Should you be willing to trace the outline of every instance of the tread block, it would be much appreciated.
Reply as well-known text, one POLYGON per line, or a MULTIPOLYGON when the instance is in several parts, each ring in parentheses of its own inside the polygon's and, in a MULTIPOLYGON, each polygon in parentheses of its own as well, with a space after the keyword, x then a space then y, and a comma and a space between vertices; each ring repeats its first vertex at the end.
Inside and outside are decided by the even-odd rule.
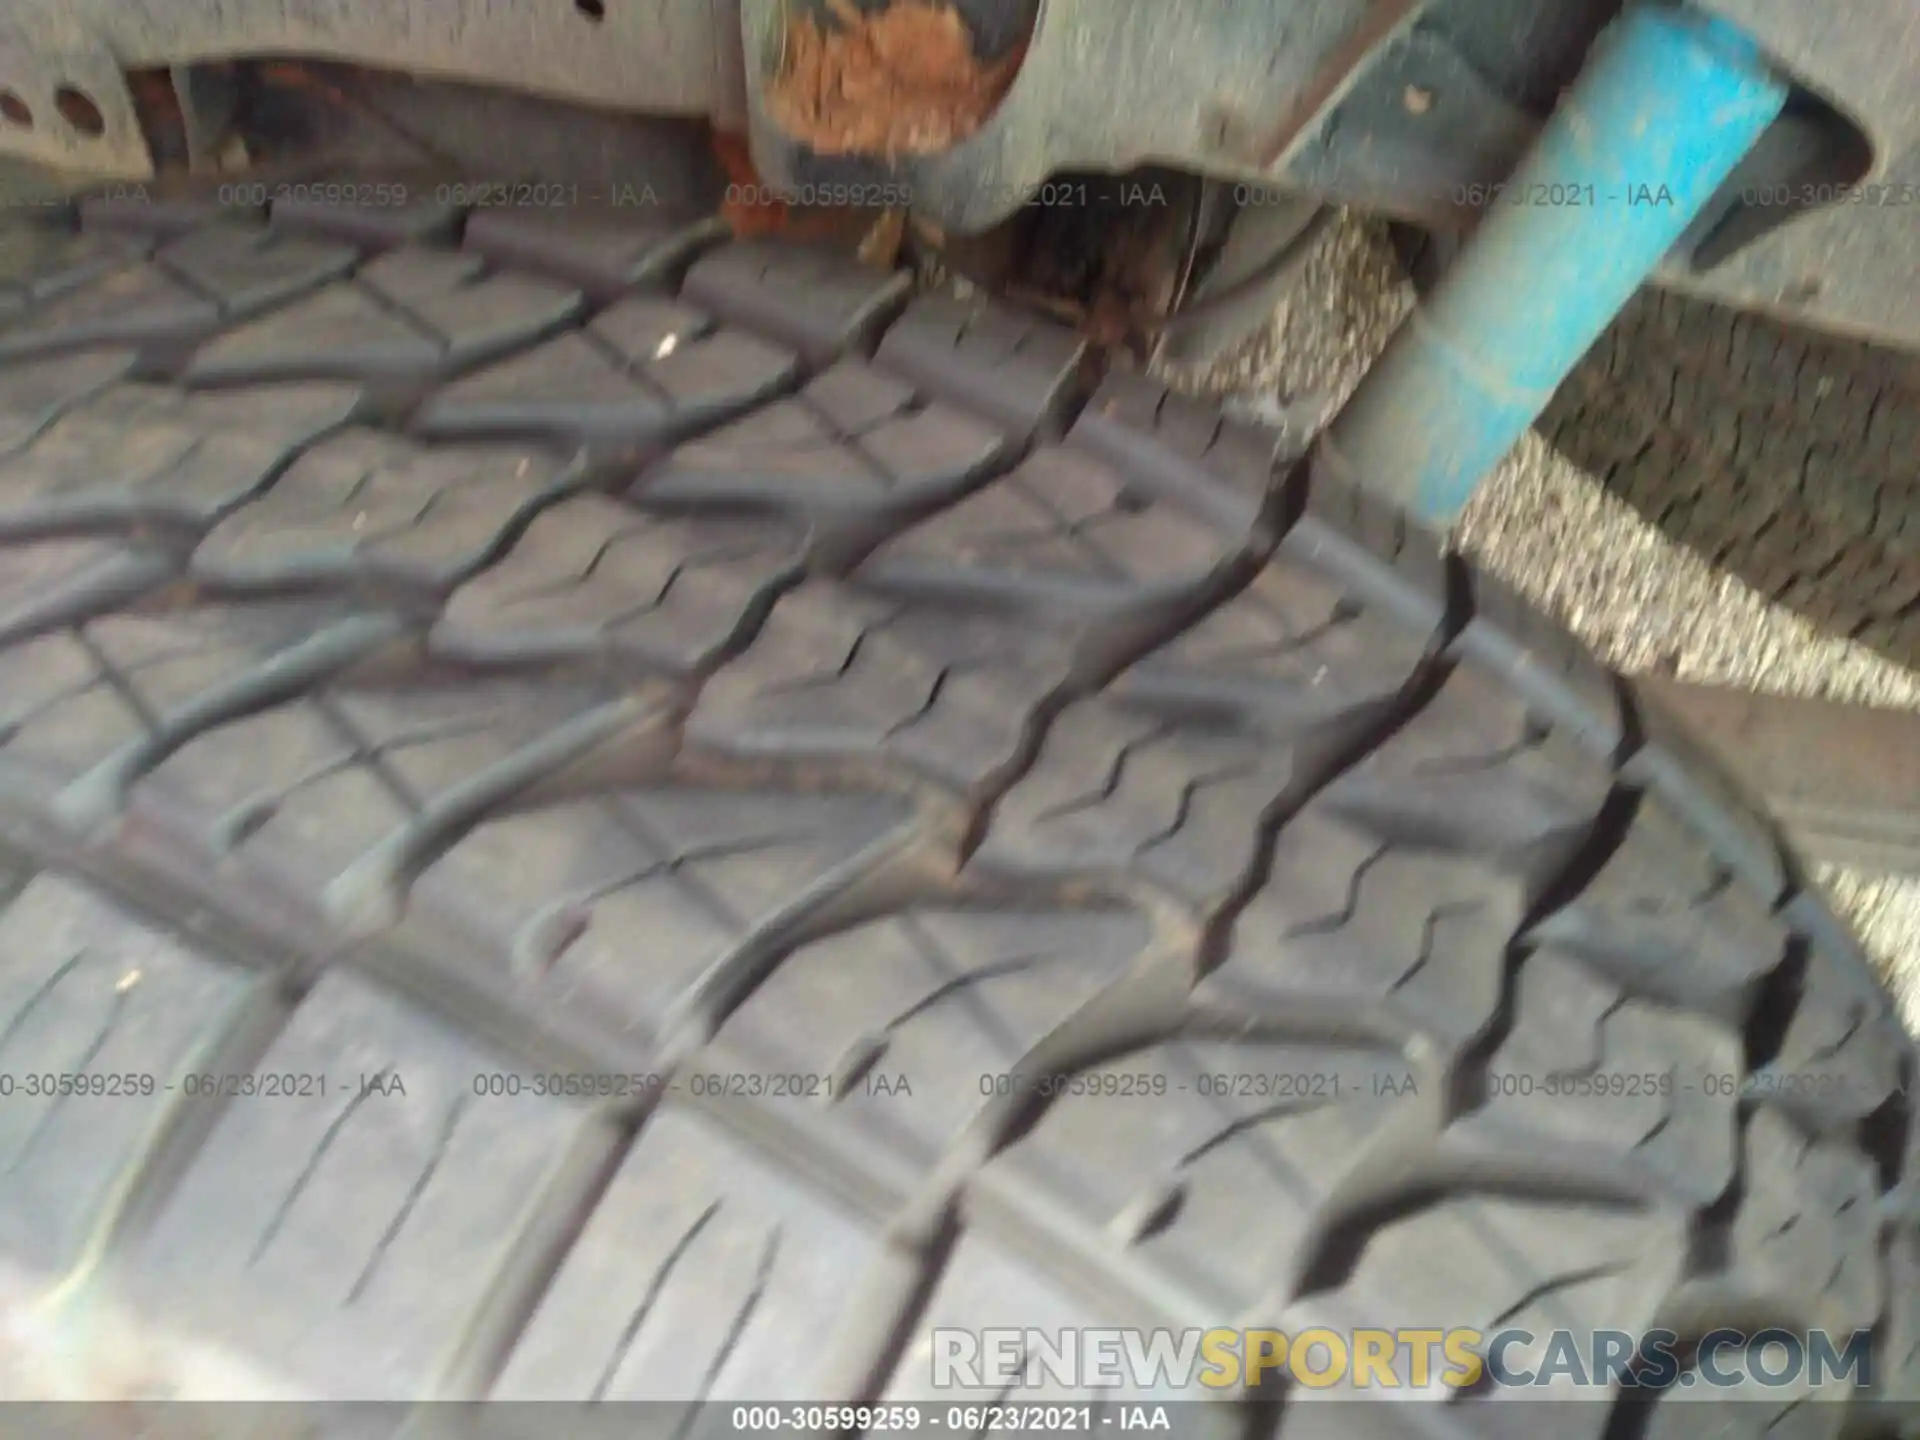
POLYGON ((698 744, 753 759, 822 759, 903 767, 974 800, 1019 757, 1027 730, 1044 702, 1061 688, 1076 668, 1071 633, 1039 631, 997 612, 883 598, 822 581, 805 584, 779 600, 751 645, 704 686, 688 722, 688 738, 698 744))
POLYGON ((278 386, 214 396, 179 397, 179 393, 133 385, 118 387, 56 420, 29 444, 0 459, 0 534, 32 534, 65 527, 137 522, 207 524, 264 488, 301 448, 348 421, 358 405, 358 391, 344 386, 278 386))
POLYGON ((948 405, 928 400, 908 385, 855 359, 839 361, 791 397, 768 405, 708 435, 681 444, 642 473, 632 492, 650 501, 676 505, 746 505, 804 514, 829 527, 872 526, 878 518, 915 514, 954 498, 998 466, 1010 451, 1007 439, 999 431, 948 405))
POLYGON ((1498 581, 1477 571, 1474 575, 1474 614, 1456 641, 1456 650, 1467 662, 1491 668, 1541 712, 1600 755, 1610 759, 1618 753, 1625 733, 1615 680, 1578 638, 1498 581))
POLYGON ((47 540, 0 547, 0 645, 91 615, 154 586, 171 574, 173 566, 157 553, 114 540, 77 538, 47 540))
POLYGON ((888 590, 957 595, 1009 604, 1033 605, 1117 616, 1169 605, 1193 593, 1242 555, 1252 538, 1253 514, 1248 510, 1237 527, 1220 527, 1193 505, 1190 489, 1166 489, 1153 478, 1115 468, 1069 447, 1042 449, 1005 474, 884 544, 859 568, 860 580, 888 590))
POLYGON ((103 278, 150 256, 156 242, 151 236, 90 230, 75 231, 62 224, 28 224, 10 226, 0 253, 0 321, 9 320, 39 304, 103 278))
POLYGON ((517 1067, 360 979, 335 971, 323 977, 255 1068, 255 1074, 305 1077, 298 1095, 232 1101, 120 1277, 120 1286, 161 1333, 205 1336, 274 1364, 288 1398, 412 1400, 433 1395, 449 1382, 450 1359, 506 1274, 516 1247, 549 1202, 567 1199, 582 1187, 584 1162, 612 1143, 585 1106, 532 1093, 530 1076, 513 1095, 476 1095, 475 1081, 517 1067))
POLYGON ((49 1282, 70 1271, 112 1216, 123 1178, 141 1162, 154 1132, 180 1098, 179 1081, 257 994, 245 974, 135 919, 92 890, 56 875, 41 874, 0 915, 0 1066, 16 1086, 0 1113, 0 1249, 49 1282), (90 1076, 102 1093, 28 1094, 27 1076, 90 1076))
POLYGON ((980 296, 964 300, 942 292, 916 298, 887 331, 875 356, 878 363, 1006 428, 1023 442, 1056 435, 1086 355, 1086 342, 1072 330, 980 296))
POLYGON ((541 451, 504 446, 427 448, 371 431, 352 430, 310 449, 270 490, 221 521, 198 547, 191 562, 195 575, 212 582, 248 586, 382 581, 444 592, 485 564, 507 543, 518 525, 547 503, 583 483, 580 469, 541 451))
POLYGON ((1362 488, 1315 473, 1308 487, 1304 511, 1283 537, 1277 554, 1340 579, 1360 602, 1394 617, 1423 636, 1435 635, 1447 620, 1452 589, 1451 568, 1437 533, 1413 520, 1405 511, 1362 488))
POLYGON ((1810 1327, 1826 1329, 1838 1342, 1853 1330, 1870 1327, 1882 1312, 1886 1287, 1879 1256, 1877 1202, 1880 1187, 1871 1160, 1845 1141, 1812 1141, 1771 1107, 1760 1106, 1747 1119, 1744 1138, 1745 1193, 1725 1237, 1726 1273, 1701 1283, 1725 1285, 1739 1296, 1777 1304, 1810 1327))
POLYGON ((717 1043, 764 1073, 836 1077, 836 1093, 773 1099, 772 1105, 833 1103, 868 1135, 891 1139, 929 1168, 982 1107, 996 1077, 1010 1076, 1035 1049, 1120 976, 1145 947, 1150 931, 1141 916, 1125 911, 994 913, 920 908, 813 941, 787 957, 720 1029, 717 1043), (888 1077, 888 1085, 862 1085, 869 1073, 888 1077))
POLYGON ((654 516, 592 493, 563 501, 538 515, 508 555, 455 590, 430 638, 436 654, 478 662, 600 658, 685 677, 701 672, 752 626, 782 587, 799 573, 804 557, 804 532, 771 518, 654 516))
POLYGON ((584 327, 457 380, 435 393, 412 421, 416 430, 436 436, 537 435, 622 454, 649 455, 694 431, 724 421, 790 385, 799 372, 794 354, 753 334, 720 323, 699 308, 665 297, 641 294, 613 304, 584 327))
POLYGON ((131 426, 146 424, 173 424, 205 431, 241 431, 291 444, 332 422, 361 396, 359 387, 349 384, 317 382, 268 385, 250 389, 192 390, 156 383, 117 383, 99 390, 68 411, 68 419, 98 423, 113 422, 131 426))
POLYGON ((1297 563, 1274 561, 1257 574, 1250 585, 1124 671, 1111 688, 1114 695, 1146 704, 1173 704, 1230 716, 1249 728, 1294 735, 1336 721, 1349 726, 1367 725, 1383 714, 1414 677, 1427 651, 1420 636, 1388 622, 1351 599, 1342 585, 1297 563))
POLYGON ((1430 701, 1370 754, 1339 776, 1323 797, 1328 808, 1394 840, 1430 849, 1479 856, 1524 880, 1531 895, 1549 881, 1586 840, 1612 789, 1612 768, 1529 707, 1517 694, 1474 668, 1462 666, 1451 673, 1430 701))
POLYGON ((528 752, 608 703, 605 689, 580 682, 442 677, 398 682, 344 679, 316 694, 208 729, 171 753, 133 788, 129 808, 133 825, 157 829, 171 847, 190 846, 214 865, 247 866, 272 877, 276 889, 325 907, 331 885, 357 862, 409 830, 429 825, 462 795, 497 782, 503 789, 528 752))
MULTIPOLYGON (((1369 1237, 1342 1288, 1306 1298, 1275 1322, 1294 1334, 1307 1326, 1473 1328, 1489 1338, 1505 1329, 1524 1329, 1538 1338, 1532 1345, 1511 1343, 1505 1354, 1515 1368, 1538 1369, 1556 1332, 1569 1331, 1581 1357, 1593 1355, 1592 1332, 1609 1329, 1640 1335, 1660 1322, 1661 1306, 1687 1269, 1688 1237, 1686 1211, 1614 1209, 1574 1200, 1528 1199, 1468 1194, 1449 1196, 1386 1224, 1369 1237)), ((1501 1430, 1497 1400, 1482 1419, 1479 1404, 1459 1419, 1475 1433, 1537 1434, 1541 1412, 1527 1400, 1592 1399, 1592 1390, 1577 1390, 1549 1370, 1547 1383, 1520 1396, 1518 1426, 1501 1430)), ((1322 1391, 1329 1399, 1366 1397, 1349 1382, 1322 1391)), ((1393 1362, 1402 1386, 1412 1379, 1405 1350, 1393 1362)), ((1552 1434, 1580 1433, 1555 1422, 1552 1434)), ((1568 1411, 1577 1426, 1582 1405, 1568 1411)), ((1311 1404, 1297 1408, 1309 1412, 1329 1407, 1311 1404)), ((1435 1368, 1451 1368, 1435 1354, 1435 1368)), ((1309 1433, 1283 1427, 1282 1434, 1309 1433)))
MULTIPOLYGON (((344 197, 290 197, 276 199, 270 204, 269 223, 276 230, 341 241, 366 250, 388 250, 411 244, 449 243, 459 228, 461 214, 457 208, 420 194, 397 202, 379 195, 364 196, 365 184, 351 184, 343 186, 344 197)), ((404 185, 391 187, 401 195, 407 194, 404 185)))
POLYGON ((46 355, 90 345, 178 347, 200 342, 220 328, 280 304, 351 269, 358 255, 348 247, 232 225, 216 225, 164 244, 147 260, 131 260, 79 287, 53 295, 0 330, 0 361, 46 355))
POLYGON ((1416 672, 1425 650, 1415 640, 1363 645, 1384 628, 1308 569, 1278 562, 1258 574, 1250 586, 1121 674, 1105 695, 1072 707, 1051 725, 1037 762, 1001 803, 981 855, 986 863, 1061 873, 1086 865, 1109 870, 1134 866, 1206 911, 1225 899, 1255 859, 1267 815, 1305 796, 1351 748, 1355 731, 1394 702, 1416 672))
POLYGON ((1086 1246, 1102 1250, 1118 1265, 1143 1264, 1184 1294, 1188 1323, 1209 1324, 1205 1316, 1245 1314, 1280 1288, 1297 1264, 1323 1204, 1332 1197, 1397 1106, 1392 1092, 1414 1084, 1409 1064, 1395 1053, 1343 1046, 1241 1043, 1193 1039, 1143 1049, 1071 1076, 1030 1131, 988 1166, 980 1181, 1012 1195, 1028 1188, 1034 1208, 1065 1216, 1086 1246))
POLYGON ((1758 801, 1749 800, 1741 783, 1662 706, 1641 696, 1638 706, 1646 743, 1622 765, 1622 779, 1656 790, 1762 900, 1771 905, 1781 899, 1789 883, 1781 842, 1758 801))
POLYGON ((1911 1405, 1920 1401, 1920 1238, 1906 1225, 1891 1229, 1887 1238, 1889 1307, 1883 1341, 1877 1358, 1872 1399, 1911 1405))
POLYGON ((536 341, 578 314, 583 303, 579 292, 530 275, 488 272, 480 256, 410 249, 374 258, 346 279, 225 334, 196 352, 187 370, 190 383, 331 378, 421 382, 448 375, 536 341))
POLYGON ((618 212, 584 213, 571 207, 564 215, 500 208, 479 210, 470 217, 464 231, 464 247, 496 262, 550 275, 577 286, 595 301, 611 301, 631 289, 667 284, 691 258, 725 232, 717 222, 679 224, 618 212))
POLYGON ((189 718, 210 696, 254 675, 273 656, 326 629, 341 614, 309 603, 275 606, 201 607, 150 614, 107 615, 0 650, 0 789, 44 806, 65 788, 117 756, 157 742, 189 723, 189 718))
POLYGON ((1577 955, 1634 994, 1692 1007, 1731 1021, 1745 1016, 1756 985, 1785 957, 1787 932, 1778 919, 1709 852, 1656 792, 1643 797, 1627 834, 1580 893, 1533 927, 1528 939, 1577 955))
POLYGON ((1518 976, 1515 1024, 1491 1060, 1483 1106, 1451 1127, 1449 1138, 1485 1152, 1533 1154, 1564 1148, 1633 1168, 1701 1208, 1712 1204, 1734 1178, 1738 1144, 1737 1109, 1744 1057, 1737 1031, 1704 1018, 1630 996, 1571 957, 1545 949, 1527 958, 1518 976))
POLYGON ((684 1008, 741 970, 769 962, 767 937, 871 868, 908 839, 911 812, 902 800, 878 795, 700 791, 664 786, 620 791, 491 820, 468 833, 418 879, 411 892, 410 919, 452 937, 464 960, 464 982, 514 990, 524 1002, 567 1008, 590 1025, 642 1047, 680 1019, 684 1008))
POLYGON ((881 1242, 876 1224, 691 1110, 670 1102, 650 1117, 508 1359, 491 1398, 522 1401, 643 1400, 681 1403, 680 1425, 695 1421, 698 1401, 819 1401, 815 1379, 827 1338, 842 1315, 850 1283, 874 1260, 881 1242))
POLYGON ((1278 1017, 1320 1015, 1375 1025, 1390 1033, 1420 1033, 1456 1046, 1479 1034, 1499 1005, 1506 953, 1523 916, 1523 896, 1514 880, 1472 859, 1433 853, 1354 824, 1316 802, 1280 830, 1265 882, 1235 919, 1223 962, 1196 987, 1195 1001, 1221 1015, 1278 1017))
POLYGON ((682 290, 686 300, 794 348, 810 366, 823 365, 849 349, 864 346, 904 302, 913 287, 910 275, 902 271, 878 272, 838 249, 749 240, 732 243, 701 257, 688 271, 682 290))
POLYGON ((1166 717, 1099 697, 1069 705, 1050 726, 1034 764, 999 802, 973 863, 987 870, 1020 875, 1146 877, 1205 916, 1228 900, 1255 859, 1265 817, 1313 782, 1318 752, 1333 743, 1332 736, 1308 737, 1295 746, 1277 746, 1268 738, 1199 717, 1166 717))
MULTIPOLYGON (((1005 1331, 1065 1337, 1082 1330, 1124 1323, 1109 1307, 1090 1303, 1054 1281, 1043 1266, 977 1231, 961 1234, 913 1327, 880 1401, 923 1405, 1070 1402, 1103 1406, 1135 1399, 1184 1402, 1237 1399, 1233 1391, 1138 1387, 1131 1382, 1075 1389, 1064 1386, 1054 1371, 1038 1364, 1030 1377, 1021 1371, 1022 1351, 1009 1356, 1004 1370, 982 1345, 974 1357, 959 1356, 962 1366, 947 1374, 936 1368, 936 1331, 1005 1331), (1004 1384, 1008 1370, 1022 1377, 1016 1389, 1004 1384)), ((1199 1416, 1189 1403, 1180 1415, 1180 1434, 1200 1440, 1223 1440, 1245 1429, 1243 1413, 1227 1403, 1214 1406, 1219 1415, 1199 1416)))
POLYGON ((1283 436, 1277 430, 1224 416, 1214 404, 1176 393, 1160 383, 1134 373, 1116 372, 1104 381, 1068 434, 1066 441, 1129 473, 1151 476, 1166 490, 1185 494, 1225 529, 1238 530, 1264 515, 1277 488, 1275 470, 1283 436))
POLYGON ((1841 959, 1815 944, 1808 953, 1793 1013, 1775 1056, 1754 1074, 1753 1095, 1765 1098, 1816 1131, 1844 1133, 1914 1082, 1909 1070, 1913 1045, 1868 966, 1850 957, 1841 959))
POLYGON ((118 384, 98 393, 73 412, 72 419, 104 424, 114 422, 126 425, 171 424, 206 432, 241 432, 285 445, 296 445, 336 423, 361 397, 357 385, 317 382, 267 385, 255 388, 208 391, 194 391, 154 384, 118 384))
POLYGON ((32 365, 0 369, 0 452, 9 452, 27 445, 54 420, 125 378, 135 358, 131 351, 87 351, 51 359, 32 365))
POLYGON ((295 444, 334 422, 359 395, 357 385, 316 383, 312 384, 281 384, 246 390, 187 390, 154 384, 118 384, 91 398, 72 415, 74 420, 116 421, 122 424, 178 424, 199 430, 240 430, 284 444, 295 444))
POLYGON ((266 217, 264 205, 223 203, 218 196, 186 195, 152 196, 141 186, 129 191, 85 196, 78 201, 77 212, 83 236, 99 235, 149 241, 174 238, 218 224, 237 229, 254 227, 266 217))

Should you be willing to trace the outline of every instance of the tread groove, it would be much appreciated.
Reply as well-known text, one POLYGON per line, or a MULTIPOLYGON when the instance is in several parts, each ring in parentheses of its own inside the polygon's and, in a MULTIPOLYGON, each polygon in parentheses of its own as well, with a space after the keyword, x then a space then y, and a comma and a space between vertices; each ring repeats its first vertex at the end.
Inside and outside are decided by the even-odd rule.
MULTIPOLYGON (((1228 937, 1270 873, 1281 833, 1286 824, 1423 711, 1436 698, 1453 670, 1453 662, 1436 653, 1427 659, 1378 718, 1360 728, 1328 760, 1288 804, 1276 808, 1261 817, 1253 858, 1219 909, 1205 920, 1197 947, 1198 971, 1204 974, 1222 961, 1228 937)), ((1448 644, 1456 630, 1442 638, 1448 644)))
MULTIPOLYGON (((1013 756, 985 780, 957 845, 958 860, 964 867, 980 850, 993 824, 995 812, 1021 778, 1033 769, 1056 721, 1077 701, 1102 692, 1134 664, 1236 598, 1251 585, 1285 539, 1287 518, 1302 513, 1303 502, 1288 493, 1289 485, 1275 485, 1240 550, 1215 573, 1169 606, 1163 615, 1143 621, 1084 670, 1054 688, 1037 703, 1023 725, 1013 756)), ((1110 784, 1117 785, 1123 764, 1116 767, 1110 784)), ((1295 479, 1304 484, 1304 472, 1297 472, 1295 479)))
MULTIPOLYGON (((361 659, 405 633, 400 623, 383 617, 365 616, 325 628, 308 640, 268 656, 264 661, 186 703, 171 717, 112 754, 67 786, 53 803, 56 816, 83 834, 101 825, 122 809, 134 784, 194 740, 220 726, 266 710, 305 693, 307 688, 361 659)), ((102 672, 117 676, 117 668, 108 662, 102 672)))
MULTIPOLYGON (((1210 1322, 1528 1326, 1580 1333, 1760 1312, 1828 1331, 1870 1323, 1889 1366, 1920 1372, 1920 1309, 1899 1289, 1920 1138, 1906 1100, 1915 1058, 1855 946, 1755 813, 1570 637, 1396 512, 1291 458, 1278 435, 1097 360, 1045 322, 755 241, 690 253, 669 237, 486 220, 459 262, 422 258, 403 226, 292 217, 316 238, 218 241, 170 208, 143 256, 112 261, 138 306, 43 313, 40 291, 11 285, 1 352, 66 357, 0 369, 0 469, 6 469, 0 651, 0 1058, 17 1071, 134 1069, 159 1035, 174 1070, 406 1077, 404 1100, 345 1083, 270 1115, 250 1097, 170 1097, 135 1124, 60 1102, 0 1122, 0 1261, 21 1215, 81 1256, 61 1294, 122 1283, 170 1333, 231 1347, 299 1387, 344 1398, 884 1401, 924 1389, 928 1329, 1210 1322), (1507 1073, 1602 1078, 1691 1067, 1756 1079, 1842 1074, 1840 1096, 1541 1098, 1496 1087, 1507 1073), (692 1094, 693 1074, 831 1077, 806 1096, 692 1094), (248 366, 352 372, 271 404, 235 390, 248 366), (469 1079, 501 1073, 593 1077, 565 1093, 474 1098, 469 1079), (97 443, 112 482, 44 501, 37 484, 97 443), (303 314, 341 320, 337 351, 305 357, 292 307, 339 288, 303 314), (1244 1069, 1253 1080, 1339 1072, 1340 1092, 1218 1088, 1244 1069), (1121 1111, 1100 1084, 1158 1074, 1171 1082, 1121 1111), (112 548, 150 535, 191 557, 139 556, 112 548), (44 909, 65 884, 99 897, 44 909)), ((1736 546, 1790 555, 1782 593, 1853 567, 1785 510, 1736 546)), ((1675 389, 1619 481, 1660 463, 1694 394, 1675 389)), ((1222 1407, 1236 1433, 1305 1431, 1304 1405, 1222 1407)), ((1752 406, 1715 437, 1739 470, 1768 431, 1752 406)), ((1897 441, 1904 412, 1872 388, 1838 400, 1897 441)), ((1473 1431, 1488 1393, 1411 1421, 1473 1431)))

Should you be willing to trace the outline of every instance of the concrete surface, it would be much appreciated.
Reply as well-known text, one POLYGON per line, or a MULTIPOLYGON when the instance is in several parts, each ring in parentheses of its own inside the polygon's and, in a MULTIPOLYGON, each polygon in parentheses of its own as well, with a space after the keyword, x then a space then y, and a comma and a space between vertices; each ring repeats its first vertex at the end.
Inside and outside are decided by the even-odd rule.
MULTIPOLYGON (((1477 495, 1455 532, 1463 549, 1581 635, 1614 667, 1791 694, 1920 707, 1920 677, 1851 642, 1826 635, 1674 542, 1531 434, 1477 495)), ((1316 428, 1343 401, 1413 302, 1391 251, 1379 230, 1348 217, 1326 237, 1291 300, 1283 303, 1266 332, 1206 371, 1168 374, 1184 388, 1224 395, 1235 408, 1290 427, 1316 428)), ((1920 883, 1827 868, 1819 877, 1883 966, 1911 1028, 1920 1033, 1920 883)))

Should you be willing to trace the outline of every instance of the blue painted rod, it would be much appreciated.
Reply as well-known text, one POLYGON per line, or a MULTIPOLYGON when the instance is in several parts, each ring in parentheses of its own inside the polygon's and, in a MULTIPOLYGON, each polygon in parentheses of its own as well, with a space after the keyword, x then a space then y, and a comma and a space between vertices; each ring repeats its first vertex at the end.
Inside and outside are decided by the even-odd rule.
POLYGON ((1321 462, 1434 521, 1449 521, 1546 406, 1557 388, 1669 252, 1784 105, 1788 90, 1743 31, 1697 12, 1643 6, 1628 11, 1601 37, 1585 69, 1505 189, 1422 307, 1406 322, 1321 441, 1321 462))

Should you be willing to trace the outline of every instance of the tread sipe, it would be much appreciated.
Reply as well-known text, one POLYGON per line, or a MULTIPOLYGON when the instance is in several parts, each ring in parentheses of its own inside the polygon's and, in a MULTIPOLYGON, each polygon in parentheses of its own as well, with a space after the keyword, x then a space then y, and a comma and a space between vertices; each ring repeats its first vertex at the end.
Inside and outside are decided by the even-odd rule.
MULTIPOLYGON (((932 1327, 1432 1325, 1591 1333, 1767 1324, 1874 1333, 1881 1395, 1915 1390, 1913 1052, 1865 960, 1739 795, 1568 637, 1371 499, 1308 480, 1274 436, 1127 374, 1097 377, 1074 336, 989 303, 926 294, 844 257, 647 222, 296 207, 263 216, 91 207, 0 286, 0 1074, 0 1296, 35 1396, 838 1400, 996 1397, 930 1389, 932 1327)), ((1623 1395, 1561 1411, 1551 1434, 1703 1434, 1723 1416, 1623 1395)), ((1369 1407, 1370 1433, 1508 1435, 1516 1412, 1477 1392, 1442 1407, 1369 1407)), ((1334 1417, 1286 1393, 1215 1412, 1223 1433, 1312 1436, 1334 1417)), ((1751 1406, 1754 1433, 1837 1434, 1847 1408, 1828 1394, 1751 1406)))

